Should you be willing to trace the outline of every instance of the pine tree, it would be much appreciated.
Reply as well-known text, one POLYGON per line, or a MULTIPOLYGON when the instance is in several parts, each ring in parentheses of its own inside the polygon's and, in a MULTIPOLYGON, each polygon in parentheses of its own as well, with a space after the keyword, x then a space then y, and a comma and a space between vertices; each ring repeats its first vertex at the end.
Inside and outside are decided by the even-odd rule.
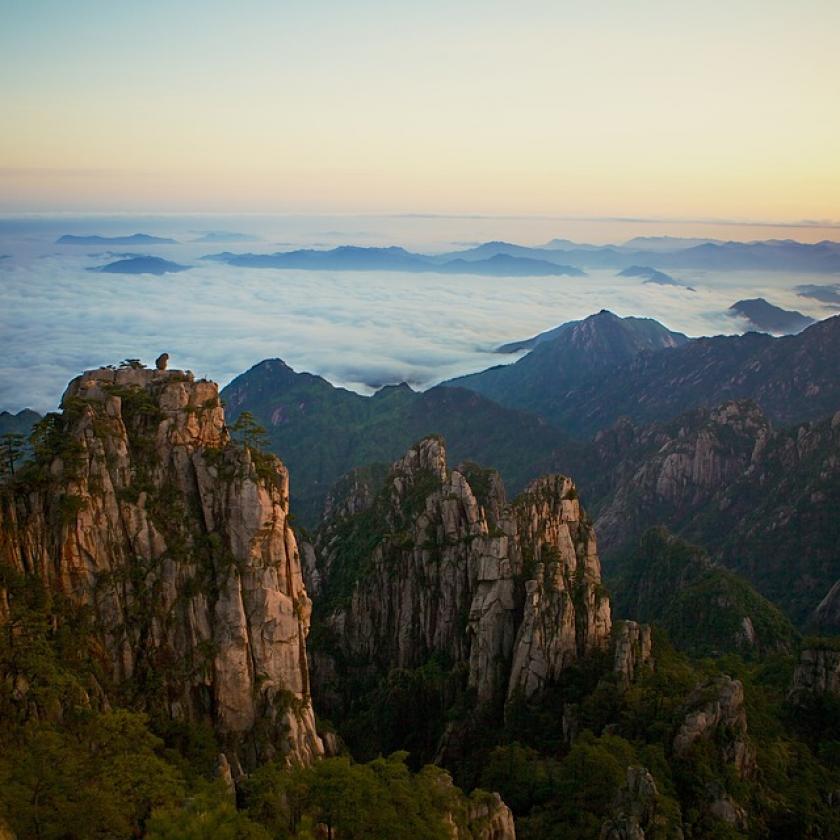
POLYGON ((0 475, 14 476, 16 464, 24 457, 24 444, 25 438, 23 434, 17 433, 5 433, 0 438, 0 475))

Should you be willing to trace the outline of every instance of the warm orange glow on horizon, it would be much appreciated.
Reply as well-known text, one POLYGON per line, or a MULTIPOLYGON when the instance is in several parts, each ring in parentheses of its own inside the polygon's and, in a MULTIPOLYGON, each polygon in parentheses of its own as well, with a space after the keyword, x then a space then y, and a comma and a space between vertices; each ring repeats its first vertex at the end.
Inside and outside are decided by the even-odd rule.
POLYGON ((151 3, 130 11, 119 4, 42 4, 50 13, 17 8, 0 35, 4 128, 0 135, 0 211, 55 210, 142 210, 254 212, 456 212, 704 217, 779 220, 840 219, 840 51, 836 49, 840 4, 816 0, 796 6, 784 2, 618 3, 445 4, 434 2, 396 10, 382 3, 246 4, 240 9, 151 3))

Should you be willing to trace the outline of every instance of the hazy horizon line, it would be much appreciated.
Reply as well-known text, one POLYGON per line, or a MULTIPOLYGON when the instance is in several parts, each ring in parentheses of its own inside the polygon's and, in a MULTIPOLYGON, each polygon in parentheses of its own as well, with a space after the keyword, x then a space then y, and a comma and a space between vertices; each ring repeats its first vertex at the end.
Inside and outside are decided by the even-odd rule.
POLYGON ((297 212, 293 211, 219 211, 198 210, 192 211, 143 210, 139 211, 119 210, 71 210, 47 209, 40 210, 0 211, 0 219, 53 218, 71 217, 182 218, 196 217, 301 218, 365 218, 510 220, 514 221, 529 220, 599 223, 660 224, 664 225, 685 224, 716 226, 781 228, 802 229, 840 229, 840 220, 801 219, 780 221, 730 218, 607 215, 599 216, 535 213, 517 213, 423 212, 385 210, 360 212, 344 211, 297 212))

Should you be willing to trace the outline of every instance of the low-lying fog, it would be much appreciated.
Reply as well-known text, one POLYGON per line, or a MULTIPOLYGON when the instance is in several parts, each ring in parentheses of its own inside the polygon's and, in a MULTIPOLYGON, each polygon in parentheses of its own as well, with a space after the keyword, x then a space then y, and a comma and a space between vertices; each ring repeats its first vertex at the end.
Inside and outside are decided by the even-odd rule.
MULTIPOLYGON (((495 346, 607 308, 619 315, 650 316, 690 336, 742 332, 743 324, 723 314, 739 298, 765 296, 772 303, 820 318, 832 314, 815 301, 796 296, 794 285, 825 280, 800 274, 668 272, 696 290, 643 283, 639 278, 618 277, 612 270, 590 270, 584 278, 557 277, 513 278, 383 272, 326 272, 237 268, 196 259, 212 250, 252 250, 252 243, 163 246, 143 251, 195 266, 188 271, 164 276, 101 274, 86 270, 108 260, 90 256, 103 248, 55 245, 55 232, 8 230, 0 241, 0 253, 11 257, 0 261, 0 409, 53 410, 67 381, 82 370, 136 356, 150 364, 161 351, 170 353, 170 366, 187 368, 223 383, 266 357, 280 357, 296 369, 318 373, 334 383, 365 392, 384 384, 405 381, 420 389, 450 377, 516 358, 492 352, 495 346)), ((85 232, 110 233, 92 219, 85 232)), ((138 222, 119 232, 150 230, 138 222)))

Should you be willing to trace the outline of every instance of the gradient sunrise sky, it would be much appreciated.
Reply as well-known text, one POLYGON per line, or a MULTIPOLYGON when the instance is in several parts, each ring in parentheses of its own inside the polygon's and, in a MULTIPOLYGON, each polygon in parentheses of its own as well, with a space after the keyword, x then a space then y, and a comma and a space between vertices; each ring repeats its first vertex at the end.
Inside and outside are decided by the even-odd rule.
POLYGON ((609 0, 582 2, 385 2, 381 0, 282 2, 0 0, 0 90, 3 118, 0 134, 0 211, 412 212, 618 215, 776 220, 840 220, 840 4, 837 0, 664 2, 609 0))

